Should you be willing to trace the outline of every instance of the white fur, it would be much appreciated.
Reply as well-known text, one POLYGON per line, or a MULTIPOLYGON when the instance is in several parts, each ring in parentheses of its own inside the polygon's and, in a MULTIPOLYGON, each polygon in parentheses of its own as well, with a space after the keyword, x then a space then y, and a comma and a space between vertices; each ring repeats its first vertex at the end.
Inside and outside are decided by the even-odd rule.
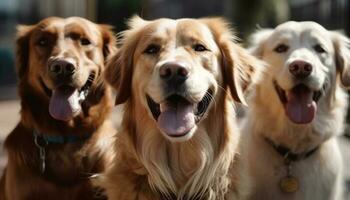
POLYGON ((250 199, 282 200, 308 200, 312 199, 323 200, 341 200, 342 170, 342 160, 337 141, 335 136, 340 134, 343 130, 343 123, 347 108, 347 96, 341 87, 337 75, 347 69, 347 65, 342 68, 336 66, 341 46, 347 46, 345 38, 337 33, 328 31, 318 24, 311 22, 287 22, 274 29, 258 31, 252 38, 253 43, 251 49, 252 53, 263 60, 268 64, 266 71, 256 89, 249 99, 250 107, 247 115, 242 125, 244 140, 242 157, 246 157, 249 168, 249 174, 253 185, 250 199), (300 125, 292 123, 286 115, 282 104, 273 85, 273 79, 283 89, 287 91, 297 84, 289 72, 288 64, 297 59, 307 61, 312 64, 313 70, 310 77, 303 83, 313 90, 320 90, 326 82, 328 86, 319 102, 315 119, 310 124, 300 125), (287 146, 294 153, 306 152, 318 146, 318 150, 308 158, 292 163, 292 174, 299 179, 299 190, 289 195, 280 191, 279 181, 287 175, 283 159, 264 138, 270 139, 277 145, 287 146), (274 49, 279 43, 287 44, 290 48, 286 53, 275 53, 274 49), (328 53, 319 54, 312 47, 317 43, 321 43, 328 53))

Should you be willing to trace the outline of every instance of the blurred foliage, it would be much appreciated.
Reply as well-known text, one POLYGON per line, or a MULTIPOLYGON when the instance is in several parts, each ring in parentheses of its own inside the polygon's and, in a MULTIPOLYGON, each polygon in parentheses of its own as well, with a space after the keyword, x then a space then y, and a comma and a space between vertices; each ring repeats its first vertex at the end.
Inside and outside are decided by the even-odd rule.
POLYGON ((119 32, 126 29, 125 21, 133 15, 138 14, 147 19, 153 19, 163 17, 177 18, 188 17, 217 16, 224 16, 232 22, 239 37, 245 41, 249 38, 250 34, 258 28, 272 28, 285 21, 290 20, 302 21, 303 20, 310 20, 315 21, 330 29, 345 29, 349 35, 350 31, 350 0, 259 0, 85 0, 0 0, 0 43, 0 84, 15 82, 13 62, 14 64, 14 47, 15 25, 19 23, 32 24, 47 16, 54 15, 60 16, 71 15, 85 16, 89 17, 88 13, 80 13, 75 9, 67 9, 80 4, 79 3, 86 2, 94 2, 90 4, 87 4, 92 11, 92 19, 100 23, 110 24, 115 27, 114 31, 119 32))
POLYGON ((15 81, 15 71, 13 65, 14 67, 14 59, 12 54, 8 49, 4 48, 0 48, 0 56, 1 60, 0 65, 0 85, 12 83, 16 82, 15 81))
POLYGON ((289 8, 287 0, 243 0, 245 1, 239 0, 234 0, 233 19, 233 21, 236 26, 236 30, 240 37, 244 39, 247 39, 251 33, 259 27, 266 28, 270 27, 274 27, 278 24, 288 20, 289 18, 289 8))
POLYGON ((135 14, 140 10, 141 6, 141 1, 139 0, 126 0, 128 1, 122 0, 98 0, 98 6, 97 10, 98 14, 98 19, 96 20, 105 23, 111 24, 115 27, 115 31, 120 31, 125 29, 125 21, 130 17, 135 14))

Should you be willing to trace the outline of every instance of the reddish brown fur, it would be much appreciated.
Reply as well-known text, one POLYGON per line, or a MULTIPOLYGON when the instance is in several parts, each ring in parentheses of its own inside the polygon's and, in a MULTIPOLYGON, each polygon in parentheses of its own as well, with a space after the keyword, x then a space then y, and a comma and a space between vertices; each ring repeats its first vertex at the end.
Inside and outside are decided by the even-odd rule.
MULTIPOLYGON (((103 83, 101 75, 104 68, 104 61, 109 54, 115 51, 115 38, 109 26, 94 24, 81 18, 47 18, 36 25, 20 27, 17 40, 17 68, 19 80, 19 93, 21 100, 21 119, 17 126, 9 135, 6 140, 5 145, 8 155, 8 163, 0 184, 0 200, 27 199, 51 199, 94 199, 95 193, 88 176, 104 171, 106 161, 110 158, 108 146, 101 145, 102 141, 107 143, 115 129, 107 119, 110 113, 112 105, 110 88, 103 83), (77 45, 71 50, 81 56, 85 54, 87 59, 93 63, 98 78, 93 83, 88 97, 82 104, 83 111, 71 120, 66 122, 53 119, 48 113, 49 98, 39 80, 48 78, 39 72, 47 66, 47 60, 52 52, 48 49, 38 50, 33 40, 42 29, 49 26, 54 28, 49 31, 54 34, 58 34, 64 30, 59 28, 59 24, 69 21, 73 23, 71 27, 80 35, 89 34, 92 41, 97 45, 87 52, 77 45), (83 142, 62 144, 51 144, 47 149, 45 174, 40 173, 40 165, 39 152, 33 141, 33 129, 46 134, 74 134, 78 135, 90 133, 91 137, 83 142)), ((84 62, 83 58, 78 56, 78 61, 84 62)), ((84 71, 85 64, 80 66, 84 71)))

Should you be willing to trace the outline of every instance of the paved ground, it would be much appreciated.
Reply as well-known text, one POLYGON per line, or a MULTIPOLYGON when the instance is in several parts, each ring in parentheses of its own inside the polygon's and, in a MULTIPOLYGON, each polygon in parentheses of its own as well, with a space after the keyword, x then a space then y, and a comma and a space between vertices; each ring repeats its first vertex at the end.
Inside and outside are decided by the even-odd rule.
MULTIPOLYGON (((18 100, 7 100, 1 101, 0 97, 0 176, 3 168, 6 162, 6 156, 4 152, 2 147, 4 139, 9 132, 14 128, 16 124, 19 120, 19 116, 20 106, 18 100)), ((347 191, 350 191, 350 170, 348 170, 347 166, 350 166, 350 140, 344 137, 339 137, 339 139, 344 159, 344 169, 346 181, 346 185, 348 189, 347 191)), ((116 108, 113 113, 113 119, 121 119, 118 116, 120 112, 120 108, 116 108)), ((0 89, 0 95, 1 93, 1 87, 0 89)), ((115 123, 118 124, 118 122, 115 123)))

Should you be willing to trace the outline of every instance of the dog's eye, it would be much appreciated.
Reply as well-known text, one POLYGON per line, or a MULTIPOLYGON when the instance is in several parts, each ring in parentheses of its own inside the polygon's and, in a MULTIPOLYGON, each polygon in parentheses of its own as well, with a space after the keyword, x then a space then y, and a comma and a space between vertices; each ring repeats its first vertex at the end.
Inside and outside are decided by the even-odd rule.
POLYGON ((144 53, 149 54, 155 54, 159 52, 160 51, 160 47, 159 45, 151 44, 144 50, 144 53))
POLYGON ((81 42, 81 45, 85 45, 83 46, 90 45, 91 44, 90 40, 86 39, 87 38, 82 38, 80 42, 81 42))
POLYGON ((316 52, 320 53, 324 53, 327 51, 319 44, 318 44, 313 47, 316 52))
POLYGON ((47 37, 43 37, 39 39, 37 43, 38 45, 44 47, 48 45, 49 41, 47 37))
POLYGON ((200 52, 209 50, 203 45, 201 44, 195 44, 195 46, 194 44, 192 48, 195 49, 193 50, 200 52))
POLYGON ((289 47, 287 45, 283 44, 280 44, 273 50, 278 53, 283 53, 287 51, 288 51, 289 47))

